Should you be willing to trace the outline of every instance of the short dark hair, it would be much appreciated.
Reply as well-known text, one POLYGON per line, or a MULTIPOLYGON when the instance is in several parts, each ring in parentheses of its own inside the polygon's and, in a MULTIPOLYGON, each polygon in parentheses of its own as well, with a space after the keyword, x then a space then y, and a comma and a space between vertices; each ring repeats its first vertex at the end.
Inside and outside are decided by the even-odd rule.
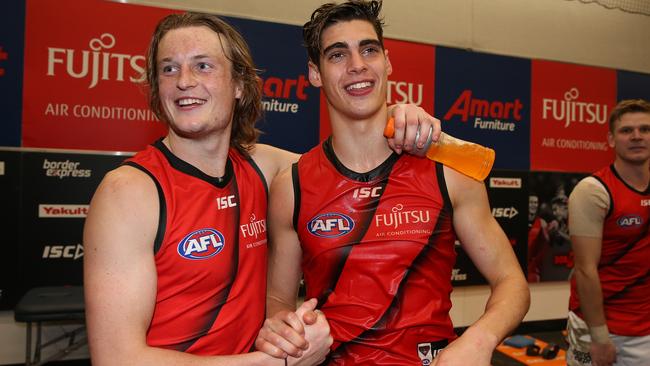
POLYGON ((232 64, 232 78, 242 83, 242 94, 236 103, 234 109, 230 142, 231 146, 246 154, 258 138, 260 131, 255 128, 255 123, 262 114, 261 93, 261 86, 249 47, 240 33, 227 23, 216 15, 201 13, 188 12, 179 14, 171 14, 161 20, 158 24, 151 39, 147 54, 146 71, 146 82, 148 86, 148 98, 150 108, 161 121, 170 122, 161 104, 158 84, 159 78, 157 66, 157 56, 160 43, 165 34, 174 29, 197 26, 205 26, 220 35, 220 40, 225 40, 227 44, 222 44, 226 57, 232 64))
POLYGON ((350 0, 342 4, 330 3, 324 4, 313 12, 310 19, 303 27, 303 40, 308 54, 309 60, 320 67, 319 59, 322 51, 321 37, 325 29, 334 24, 342 21, 361 20, 365 20, 372 24, 383 49, 383 30, 384 22, 380 15, 382 4, 382 0, 350 0))
POLYGON ((609 118, 609 129, 611 133, 614 133, 614 123, 620 119, 624 114, 638 112, 646 113, 650 114, 650 103, 642 99, 630 99, 626 100, 623 100, 618 103, 612 111, 609 118))

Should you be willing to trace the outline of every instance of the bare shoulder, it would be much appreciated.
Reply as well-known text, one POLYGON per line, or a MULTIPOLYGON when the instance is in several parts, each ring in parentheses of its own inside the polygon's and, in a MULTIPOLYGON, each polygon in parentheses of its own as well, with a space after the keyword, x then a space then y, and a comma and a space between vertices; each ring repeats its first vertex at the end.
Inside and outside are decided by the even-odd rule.
POLYGON ((447 188, 452 204, 454 207, 464 202, 468 202, 477 200, 485 200, 487 203, 487 193, 484 183, 471 178, 445 165, 443 169, 447 188))
POLYGON ((265 176, 267 182, 272 182, 276 175, 281 171, 291 166, 291 164, 297 161, 300 156, 299 154, 265 144, 255 144, 250 151, 251 156, 255 162, 260 168, 265 176))

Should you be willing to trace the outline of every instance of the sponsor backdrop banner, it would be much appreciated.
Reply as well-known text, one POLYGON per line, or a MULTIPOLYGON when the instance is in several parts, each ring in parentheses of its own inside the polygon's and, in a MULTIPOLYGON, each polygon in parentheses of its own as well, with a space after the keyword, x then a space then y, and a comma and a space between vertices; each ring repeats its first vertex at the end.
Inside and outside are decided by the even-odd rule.
POLYGON ((243 35, 250 47, 262 81, 265 116, 258 122, 257 127, 263 131, 260 142, 269 144, 302 154, 318 143, 319 95, 318 89, 311 86, 308 80, 306 51, 302 46, 302 27, 233 18, 226 18, 228 22, 236 27, 243 35))
POLYGON ((435 109, 437 117, 442 121, 443 130, 459 138, 476 142, 496 150, 495 169, 514 169, 527 170, 529 166, 529 136, 530 60, 510 57, 483 54, 444 47, 436 47, 436 92, 435 109))
POLYGON ((127 157, 118 155, 105 155, 46 152, 23 152, 23 162, 22 181, 31 183, 23 186, 21 222, 22 232, 20 245, 23 249, 24 292, 31 287, 50 285, 82 285, 82 267, 83 251, 82 234, 84 221, 91 198, 100 181, 108 171, 118 166, 127 157))
POLYGON ((643 99, 650 102, 650 75, 626 71, 617 71, 617 100, 630 99, 643 99))
MULTIPOLYGON (((493 170, 485 181, 492 214, 504 231, 523 268, 526 261, 526 230, 527 192, 527 174, 523 172, 493 170)), ((456 286, 486 284, 485 280, 466 253, 462 250, 461 243, 457 241, 457 260, 452 275, 452 283, 456 286)))
POLYGON ((0 240, 0 275, 0 310, 11 309, 21 296, 22 277, 18 276, 21 265, 23 242, 25 237, 21 235, 19 215, 20 209, 21 182, 20 171, 20 152, 16 151, 0 150, 0 232, 2 232, 2 240, 0 240))
POLYGON ((20 146, 22 91, 23 54, 24 36, 24 20, 25 4, 24 0, 11 0, 2 2, 0 6, 0 109, 2 113, 0 120, 0 146, 20 146))
POLYGON ((148 108, 143 88, 139 81, 145 65, 145 55, 150 37, 158 20, 172 11, 168 10, 98 0, 28 0, 26 11, 23 134, 23 146, 96 150, 129 151, 140 150, 165 132, 164 124, 156 120, 148 108))
POLYGON ((568 279, 573 266, 573 258, 568 230, 568 198, 575 185, 588 174, 581 173, 539 172, 531 172, 529 176, 528 221, 527 277, 529 282, 552 281, 564 281, 568 279))
MULTIPOLYGON (((428 113, 433 114, 434 98, 435 46, 403 41, 385 39, 384 42, 393 70, 389 77, 387 93, 387 100, 389 104, 400 103, 414 103, 425 109, 428 113)), ((331 134, 325 97, 322 93, 320 108, 321 116, 320 141, 331 134)))
POLYGON ((606 140, 609 114, 616 103, 616 70, 547 61, 534 60, 532 64, 532 124, 530 144, 531 158, 531 170, 578 172, 591 172, 610 162, 613 156, 606 140))

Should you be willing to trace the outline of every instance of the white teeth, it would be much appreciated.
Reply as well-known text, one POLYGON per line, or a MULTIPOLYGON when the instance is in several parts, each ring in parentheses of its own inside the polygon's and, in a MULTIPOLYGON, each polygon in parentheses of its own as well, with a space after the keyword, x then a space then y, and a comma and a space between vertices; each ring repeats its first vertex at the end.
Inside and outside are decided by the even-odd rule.
POLYGON ((193 104, 204 104, 205 102, 204 100, 193 98, 184 98, 186 99, 181 99, 178 101, 178 105, 181 106, 185 106, 193 104))
POLYGON ((361 83, 356 83, 351 85, 347 87, 348 90, 359 89, 366 88, 364 87, 369 87, 373 84, 370 82, 359 82, 361 83))

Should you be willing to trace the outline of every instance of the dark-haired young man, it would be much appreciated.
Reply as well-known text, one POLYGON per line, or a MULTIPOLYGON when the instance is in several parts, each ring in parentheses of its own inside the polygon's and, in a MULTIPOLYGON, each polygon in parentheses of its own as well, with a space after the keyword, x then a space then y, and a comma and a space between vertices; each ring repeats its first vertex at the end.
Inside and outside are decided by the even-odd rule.
MULTIPOLYGON (((332 137, 301 157, 298 163, 278 175, 272 184, 269 217, 271 238, 267 313, 282 318, 287 311, 293 311, 302 267, 308 298, 316 297, 329 322, 334 342, 327 365, 489 365, 492 353, 499 341, 521 321, 529 306, 529 293, 524 276, 505 235, 491 214, 484 185, 447 167, 417 156, 393 154, 382 135, 387 116, 386 95, 387 83, 392 67, 383 43, 379 1, 349 1, 341 4, 326 4, 317 9, 302 30, 309 57, 309 80, 325 93, 332 129, 332 137), (456 236, 490 284, 492 292, 484 314, 457 340, 449 317, 452 269, 455 262, 454 243, 456 236)), ((279 326, 271 318, 264 327, 270 333, 279 326)))

